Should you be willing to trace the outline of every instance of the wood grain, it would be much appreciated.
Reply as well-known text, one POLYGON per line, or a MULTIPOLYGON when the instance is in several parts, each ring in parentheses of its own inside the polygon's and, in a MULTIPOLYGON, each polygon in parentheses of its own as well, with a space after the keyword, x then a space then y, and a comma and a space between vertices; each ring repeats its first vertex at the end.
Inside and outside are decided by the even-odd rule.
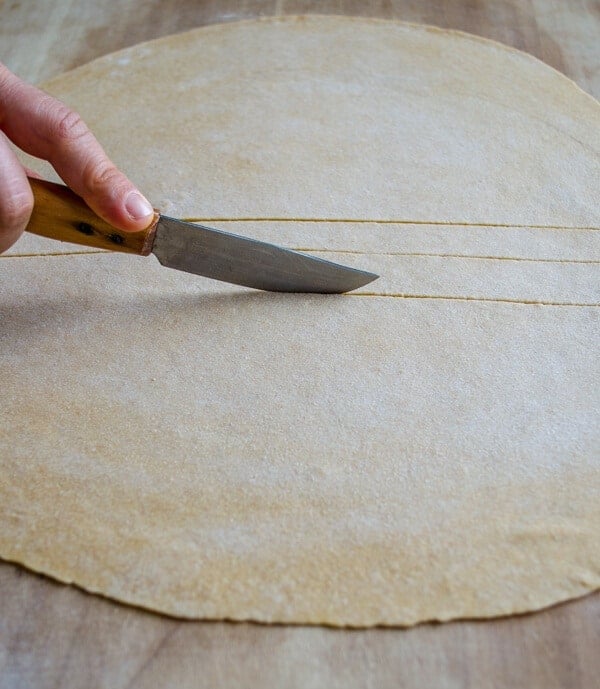
POLYGON ((68 242, 101 249, 145 256, 150 254, 155 236, 158 217, 157 212, 151 225, 144 230, 135 232, 124 232, 114 227, 93 213, 83 200, 75 194, 66 186, 39 179, 30 179, 30 183, 34 195, 35 205, 27 228, 28 232, 60 241, 68 242))
MULTIPOLYGON (((421 625, 411 629, 334 630, 325 628, 182 622, 127 607, 32 574, 19 567, 0 563, 0 688, 51 687, 143 688, 168 686, 185 687, 390 687, 575 689, 600 687, 600 593, 534 614, 500 620, 421 625)), ((77 0, 40 0, 34 4, 17 0, 0 0, 0 59, 29 82, 41 81, 106 53, 145 40, 204 24, 273 14, 315 12, 375 16, 421 22, 468 31, 526 50, 573 78, 582 88, 600 98, 600 2, 593 0, 355 0, 131 0, 82 3, 77 0)))
POLYGON ((0 570, 0 638, 5 639, 4 658, 0 649, 0 684, 3 688, 40 687, 148 688, 161 687, 325 687, 329 689, 352 687, 396 688, 415 687, 497 689, 501 687, 537 689, 592 688, 597 685, 600 607, 600 596, 591 596, 535 614, 486 622, 461 622, 421 625, 411 629, 340 630, 315 627, 293 627, 247 624, 182 622, 129 608, 25 572, 21 568, 5 564, 0 570))

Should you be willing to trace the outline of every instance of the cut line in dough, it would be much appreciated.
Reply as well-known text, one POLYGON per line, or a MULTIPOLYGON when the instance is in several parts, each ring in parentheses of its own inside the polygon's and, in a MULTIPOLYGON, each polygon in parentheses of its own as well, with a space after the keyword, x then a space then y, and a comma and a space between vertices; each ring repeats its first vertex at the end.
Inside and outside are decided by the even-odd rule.
MULTIPOLYGON (((600 260, 600 234, 586 229, 572 229, 566 232, 535 228, 513 227, 493 227, 405 224, 302 222, 259 222, 230 220, 209 224, 223 230, 288 247, 308 247, 312 250, 360 252, 386 254, 439 254, 459 256, 521 258, 525 259, 600 260)), ((40 255, 88 251, 94 250, 71 244, 61 244, 47 239, 27 234, 3 256, 21 254, 40 255)))
MULTIPOLYGON (((490 299, 505 299, 537 303, 578 303, 597 304, 600 299, 600 283, 598 279, 597 262, 537 261, 516 261, 489 259, 474 260, 470 257, 404 255, 372 253, 339 253, 332 251, 312 251, 311 255, 320 256, 336 262, 371 271, 380 276, 375 284, 359 288, 351 294, 372 294, 374 285, 376 294, 460 297, 490 299)), ((195 280, 199 286, 211 290, 239 289, 235 286, 204 279, 199 276, 187 275, 189 279, 195 280)), ((99 260, 114 260, 119 255, 109 252, 82 252, 71 256, 81 256, 99 260)), ((156 264, 156 260, 134 256, 124 256, 129 265, 138 264, 142 270, 156 264)), ((69 254, 53 254, 49 259, 68 258, 69 254)), ((46 258, 39 256, 35 260, 46 258)))
POLYGON ((87 250, 76 251, 70 250, 53 252, 49 251, 48 252, 28 253, 7 253, 0 255, 0 259, 5 258, 9 259, 14 258, 24 258, 47 257, 56 257, 80 255, 87 255, 105 253, 108 251, 92 249, 85 249, 87 250))
POLYGON ((303 247, 290 247, 291 249, 302 252, 334 253, 341 254, 362 255, 411 257, 458 258, 481 260, 518 261, 536 263, 570 263, 593 264, 600 264, 599 260, 573 259, 545 259, 488 255, 490 256, 462 254, 436 253, 412 252, 381 252, 332 249, 313 248, 303 247))
POLYGON ((549 225, 506 224, 473 222, 446 222, 426 220, 372 219, 330 218, 324 218, 252 217, 238 217, 234 218, 216 217, 187 217, 181 219, 187 222, 201 223, 218 222, 272 222, 283 223, 332 223, 394 225, 424 225, 458 227, 475 227, 540 229, 557 230, 580 230, 599 231, 599 227, 549 225))
MULTIPOLYGON (((514 261, 536 263, 547 263, 600 264, 599 260, 571 259, 544 259, 502 256, 486 256, 463 254, 424 253, 416 252, 380 252, 349 250, 344 250, 337 248, 325 249, 317 247, 286 247, 294 251, 309 253, 329 253, 359 255, 412 257, 435 258, 460 258, 478 260, 514 261)), ((40 253, 13 253, 1 256, 0 258, 23 258, 82 255, 107 253, 107 251, 90 249, 83 251, 72 251, 40 253)))
POLYGON ((400 293, 396 294, 390 293, 363 292, 359 293, 351 293, 340 295, 346 297, 371 297, 386 298, 409 299, 423 299, 479 302, 508 303, 526 305, 553 306, 578 307, 599 307, 600 303, 557 302, 536 300, 524 300, 504 298, 470 297, 450 296, 423 294, 410 294, 400 293))

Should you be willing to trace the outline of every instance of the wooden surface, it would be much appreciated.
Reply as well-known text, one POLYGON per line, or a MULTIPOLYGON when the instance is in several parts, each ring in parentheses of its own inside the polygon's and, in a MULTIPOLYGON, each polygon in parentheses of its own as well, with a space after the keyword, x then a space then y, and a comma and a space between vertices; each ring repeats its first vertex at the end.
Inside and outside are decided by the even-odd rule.
POLYGON ((42 81, 104 54, 146 40, 206 24, 279 14, 324 13, 375 16, 436 25, 470 32, 511 45, 534 55, 573 79, 596 98, 600 98, 600 0, 191 0, 132 0, 85 2, 78 0, 38 0, 34 3, 23 0, 0 0, 0 59, 23 78, 33 82, 42 81))
MULTIPOLYGON (((0 565, 0 688, 45 687, 127 688, 164 687, 395 687, 572 689, 600 687, 600 593, 530 615, 491 621, 423 625, 410 629, 337 630, 314 627, 291 627, 220 623, 182 622, 126 607, 38 576, 5 562, 0 565)), ((464 30, 498 40, 529 52, 563 72, 594 96, 600 98, 600 2, 591 0, 383 0, 369 2, 334 0, 210 0, 99 0, 93 3, 76 0, 0 0, 0 59, 27 81, 40 81, 106 53, 145 40, 207 23, 283 13, 324 12, 397 18, 464 30)))

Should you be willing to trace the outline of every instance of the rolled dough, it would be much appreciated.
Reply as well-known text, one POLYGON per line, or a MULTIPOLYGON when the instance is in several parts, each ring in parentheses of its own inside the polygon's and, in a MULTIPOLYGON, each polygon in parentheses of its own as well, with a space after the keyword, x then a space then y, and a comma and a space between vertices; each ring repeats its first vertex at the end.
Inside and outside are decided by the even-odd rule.
POLYGON ((381 273, 382 279, 347 297, 289 296, 255 292, 163 269, 153 260, 97 252, 71 255, 72 248, 27 237, 0 261, 0 352, 2 359, 0 447, 0 555, 66 582, 136 605, 178 616, 360 626, 500 615, 537 609, 600 587, 600 452, 598 373, 600 106, 567 79, 525 54, 467 35, 392 22, 329 17, 264 20, 205 28, 110 55, 46 84, 46 88, 78 108, 116 159, 166 213, 218 222, 226 229, 276 241, 381 273))

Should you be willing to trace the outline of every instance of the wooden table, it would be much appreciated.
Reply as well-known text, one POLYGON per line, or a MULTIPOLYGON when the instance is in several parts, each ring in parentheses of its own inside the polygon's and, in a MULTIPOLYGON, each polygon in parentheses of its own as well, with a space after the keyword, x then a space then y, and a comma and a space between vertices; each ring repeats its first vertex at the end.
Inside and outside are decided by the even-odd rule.
MULTIPOLYGON (((600 593, 530 615, 489 621, 423 625, 410 629, 339 630, 323 628, 177 621, 127 607, 29 573, 18 566, 0 562, 0 688, 43 687, 129 688, 184 687, 394 687, 571 689, 600 687, 600 593)), ((142 41, 208 23, 284 13, 326 12, 396 18, 465 30, 524 49, 563 72, 594 96, 600 98, 600 2, 596 0, 361 0, 135 0, 84 2, 76 0, 38 0, 34 3, 15 0, 0 0, 0 59, 23 78, 36 83, 106 53, 142 41)))

